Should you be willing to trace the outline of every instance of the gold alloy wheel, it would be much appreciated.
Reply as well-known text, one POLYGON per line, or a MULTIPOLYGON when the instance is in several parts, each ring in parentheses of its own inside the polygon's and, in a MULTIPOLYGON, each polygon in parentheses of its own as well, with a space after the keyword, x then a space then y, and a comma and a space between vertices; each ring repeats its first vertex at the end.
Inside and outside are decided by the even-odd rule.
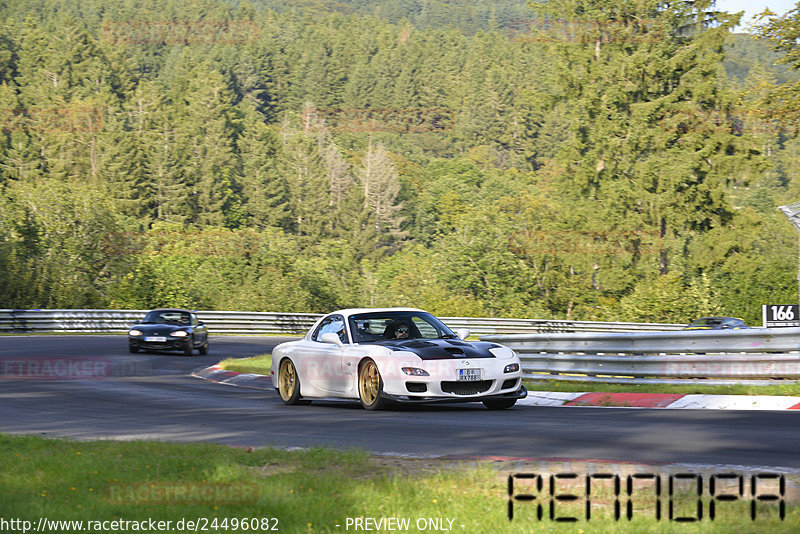
POLYGON ((380 404, 380 396, 382 387, 380 374, 374 361, 368 359, 362 366, 360 371, 358 384, 359 388, 359 395, 363 406, 368 409, 375 408, 380 404))
POLYGON ((375 362, 371 360, 367 360, 361 365, 361 369, 358 373, 358 397, 362 406, 368 410, 378 410, 382 408, 386 401, 380 396, 383 392, 383 380, 381 380, 381 374, 375 362))
POLYGON ((290 402, 295 395, 295 390, 297 386, 297 379, 295 367, 291 361, 287 359, 281 363, 279 374, 279 390, 281 397, 284 402, 290 402))

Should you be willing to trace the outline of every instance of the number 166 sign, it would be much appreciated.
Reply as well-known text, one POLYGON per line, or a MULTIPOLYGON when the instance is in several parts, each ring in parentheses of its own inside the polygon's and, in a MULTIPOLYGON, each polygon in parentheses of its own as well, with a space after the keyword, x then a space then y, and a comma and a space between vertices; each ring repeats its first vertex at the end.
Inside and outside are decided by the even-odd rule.
POLYGON ((796 304, 792 305, 764 305, 762 309, 764 327, 796 327, 800 326, 800 306, 796 304))

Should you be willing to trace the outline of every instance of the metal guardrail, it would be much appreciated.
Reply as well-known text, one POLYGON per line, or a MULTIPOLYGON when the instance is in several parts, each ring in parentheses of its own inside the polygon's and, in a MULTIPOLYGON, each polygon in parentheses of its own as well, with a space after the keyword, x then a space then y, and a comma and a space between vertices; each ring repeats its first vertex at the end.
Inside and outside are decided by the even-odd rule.
POLYGON ((480 336, 496 334, 525 334, 538 333, 542 334, 580 332, 625 332, 648 331, 672 331, 682 329, 686 324, 647 323, 554 320, 522 319, 442 317, 441 320, 449 327, 454 330, 461 328, 470 328, 471 334, 480 336))
MULTIPOLYGON (((131 325, 142 319, 148 310, 71 310, 63 309, 41 310, 22 310, 0 309, 0 333, 66 332, 107 333, 122 333, 127 331, 131 325)), ((198 311, 198 318, 206 323, 211 334, 238 334, 295 335, 307 331, 320 316, 319 314, 224 311, 198 311)))
MULTIPOLYGON (((35 310, 0 309, 0 333, 73 332, 124 332, 134 323, 142 318, 147 310, 69 310, 65 309, 35 310)), ((451 317, 442 319, 451 329, 469 328, 474 335, 529 333, 544 333, 584 331, 589 332, 617 332, 651 330, 679 330, 683 325, 652 323, 625 323, 524 319, 451 317)), ((229 311, 201 311, 197 312, 199 318, 207 324, 212 334, 262 334, 299 335, 305 333, 321 315, 308 313, 284 313, 229 311)))
POLYGON ((645 384, 696 384, 701 381, 706 385, 722 385, 787 383, 787 379, 800 379, 800 328, 755 329, 665 332, 611 333, 574 333, 482 336, 482 340, 500 343, 512 348, 520 355, 526 378, 570 381, 645 384))

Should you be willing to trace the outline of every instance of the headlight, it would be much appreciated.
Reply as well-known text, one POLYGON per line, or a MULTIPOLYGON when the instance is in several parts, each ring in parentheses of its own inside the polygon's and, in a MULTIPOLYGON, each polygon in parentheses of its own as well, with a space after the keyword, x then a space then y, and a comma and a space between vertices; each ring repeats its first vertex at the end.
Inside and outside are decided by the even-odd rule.
POLYGON ((496 346, 489 349, 489 352, 493 355, 498 359, 505 360, 511 359, 515 357, 515 352, 511 349, 507 347, 503 346, 496 346))
POLYGON ((402 371, 407 375, 416 376, 429 376, 429 373, 423 369, 410 367, 402 367, 402 371))
POLYGON ((513 364, 506 365, 504 369, 504 373, 510 373, 519 371, 520 367, 521 366, 517 363, 513 363, 513 364))
POLYGON ((173 331, 175 332, 171 332, 169 335, 173 337, 185 337, 189 334, 185 331, 173 331))
POLYGON ((141 336, 142 334, 142 332, 138 330, 135 329, 131 329, 128 334, 131 336, 141 336))

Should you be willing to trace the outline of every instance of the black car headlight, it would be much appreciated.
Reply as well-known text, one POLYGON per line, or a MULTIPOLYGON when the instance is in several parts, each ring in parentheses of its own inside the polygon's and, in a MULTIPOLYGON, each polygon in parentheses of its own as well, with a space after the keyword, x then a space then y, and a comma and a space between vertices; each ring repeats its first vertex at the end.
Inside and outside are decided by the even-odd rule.
POLYGON ((504 369, 504 373, 511 373, 519 371, 520 367, 521 366, 517 363, 511 363, 513 364, 506 365, 504 369))

